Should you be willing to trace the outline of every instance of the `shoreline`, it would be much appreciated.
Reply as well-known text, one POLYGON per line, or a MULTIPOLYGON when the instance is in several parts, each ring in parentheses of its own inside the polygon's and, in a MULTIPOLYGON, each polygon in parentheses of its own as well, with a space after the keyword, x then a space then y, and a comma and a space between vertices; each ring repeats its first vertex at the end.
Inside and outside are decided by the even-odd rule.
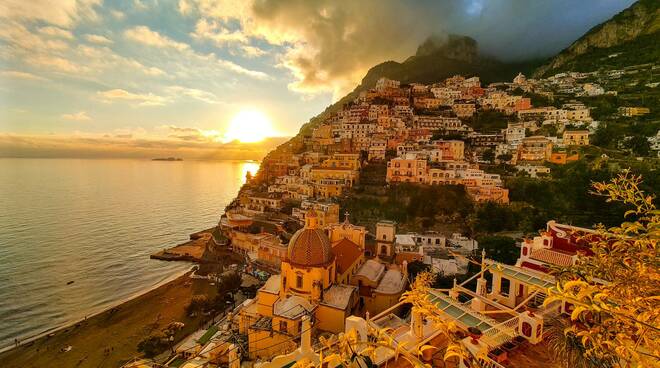
POLYGON ((0 352, 0 360, 5 368, 34 368, 46 366, 90 368, 117 367, 132 359, 141 355, 137 350, 138 343, 147 337, 164 329, 172 322, 177 321, 184 323, 184 328, 175 335, 176 343, 203 325, 207 317, 202 315, 194 316, 187 315, 186 308, 194 296, 200 294, 214 295, 216 289, 205 279, 194 279, 190 277, 192 269, 182 273, 177 273, 176 277, 149 290, 81 321, 32 338, 31 342, 26 342, 19 346, 0 352))
POLYGON ((56 334, 66 329, 68 329, 84 321, 98 316, 120 306, 124 305, 166 285, 179 278, 191 272, 194 265, 191 265, 189 269, 175 273, 167 277, 144 290, 136 292, 100 310, 95 311, 82 319, 80 319, 49 328, 43 331, 27 337, 19 339, 19 347, 12 344, 5 346, 0 346, 0 354, 11 352, 13 350, 41 339, 51 334, 56 334))

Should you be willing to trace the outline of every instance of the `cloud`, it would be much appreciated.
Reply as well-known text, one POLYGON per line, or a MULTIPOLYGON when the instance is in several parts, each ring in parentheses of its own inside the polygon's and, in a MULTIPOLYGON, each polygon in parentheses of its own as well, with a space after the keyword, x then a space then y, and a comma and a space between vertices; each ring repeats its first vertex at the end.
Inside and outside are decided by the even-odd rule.
POLYGON ((98 44, 111 44, 114 42, 113 41, 103 36, 94 34, 88 34, 84 36, 87 41, 98 44))
POLYGON ((3 71, 0 71, 0 75, 4 77, 11 78, 28 80, 41 81, 47 81, 48 79, 31 73, 19 71, 11 70, 7 70, 3 71))
POLYGON ((246 75, 252 77, 256 79, 261 79, 263 80, 271 78, 266 73, 259 71, 251 70, 243 67, 235 63, 228 60, 218 59, 218 64, 224 68, 233 71, 237 73, 246 75))
POLYGON ((161 48, 172 48, 181 51, 189 49, 189 45, 173 40, 154 31, 145 26, 138 26, 127 30, 124 32, 124 36, 128 39, 146 45, 161 48))
POLYGON ((262 56, 266 54, 267 52, 257 47, 247 45, 243 45, 239 47, 239 51, 240 50, 242 55, 249 58, 253 58, 262 56))
POLYGON ((148 137, 130 132, 117 131, 113 133, 98 134, 82 133, 67 135, 38 135, 0 134, 0 157, 54 157, 97 158, 141 158, 145 159, 174 156, 189 159, 224 160, 228 159, 243 160, 259 160, 264 157, 267 152, 284 142, 288 138, 269 138, 262 142, 250 144, 230 142, 226 143, 204 140, 189 139, 148 137))
POLYGON ((165 88, 169 93, 177 95, 182 95, 193 98, 206 103, 213 104, 219 103, 218 99, 216 95, 210 92, 192 88, 188 88, 180 86, 172 86, 165 88))
POLYGON ((79 112, 70 114, 65 114, 61 115, 61 118, 66 120, 79 121, 86 121, 91 120, 91 119, 84 110, 79 112))
POLYGON ((229 43, 248 43, 248 37, 239 30, 230 31, 219 22, 205 19, 201 19, 196 23, 195 30, 191 35, 193 38, 211 40, 217 45, 224 46, 229 43))
POLYGON ((36 66, 53 71, 58 72, 73 74, 78 74, 85 70, 85 67, 76 64, 65 58, 53 55, 39 54, 35 54, 26 56, 25 61, 30 64, 36 66))
POLYGON ((0 17, 16 20, 27 21, 41 21, 61 27, 68 28, 83 20, 94 20, 98 18, 94 7, 101 5, 101 0, 60 0, 55 4, 48 0, 31 0, 27 1, 17 0, 8 0, 0 3, 0 17))
POLYGON ((136 106, 162 106, 167 104, 170 100, 168 97, 161 96, 150 93, 144 94, 129 92, 123 89, 110 89, 112 90, 101 91, 97 92, 97 96, 104 102, 109 103, 116 101, 124 101, 136 103, 136 106))
POLYGON ((110 71, 120 69, 130 68, 149 76, 161 76, 166 74, 162 69, 152 66, 147 66, 134 59, 128 58, 117 54, 107 47, 97 47, 81 44, 76 49, 78 56, 86 61, 86 65, 91 69, 97 72, 102 71, 110 71))
POLYGON ((110 10, 110 14, 116 19, 119 20, 123 20, 125 17, 125 13, 122 12, 118 10, 110 10))
POLYGON ((133 7, 136 9, 140 10, 144 10, 148 9, 148 5, 146 4, 141 0, 133 0, 133 7))
POLYGON ((48 27, 41 27, 39 28, 39 32, 45 35, 53 37, 57 37, 71 40, 72 39, 74 38, 72 33, 70 31, 66 30, 56 27, 50 26, 46 26, 48 27))
MULTIPOLYGON (((403 60, 414 53, 418 45, 431 34, 455 33, 471 36, 479 42, 481 49, 502 59, 508 60, 549 55, 560 50, 593 26, 608 18, 633 1, 602 0, 595 7, 592 1, 579 2, 562 0, 540 2, 524 0, 453 0, 404 2, 397 0, 334 1, 330 0, 307 1, 299 0, 186 0, 185 4, 179 3, 179 10, 187 15, 198 14, 211 29, 213 18, 224 24, 240 23, 240 33, 249 39, 260 39, 283 49, 280 64, 292 73, 294 80, 289 86, 291 90, 310 94, 332 91, 336 97, 353 88, 371 66, 387 60, 403 60)), ((223 40, 228 34, 221 31, 206 35, 210 40, 214 35, 223 40)))
POLYGON ((169 131, 168 137, 183 141, 192 142, 215 142, 220 141, 221 135, 218 131, 214 130, 203 130, 198 128, 188 127, 179 127, 175 125, 165 125, 160 127, 160 129, 164 129, 169 131))

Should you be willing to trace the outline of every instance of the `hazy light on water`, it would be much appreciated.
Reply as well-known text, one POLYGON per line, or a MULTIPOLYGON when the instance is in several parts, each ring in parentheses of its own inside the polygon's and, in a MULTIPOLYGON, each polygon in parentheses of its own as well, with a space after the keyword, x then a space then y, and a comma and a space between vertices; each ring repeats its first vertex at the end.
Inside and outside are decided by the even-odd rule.
POLYGON ((53 327, 75 321, 153 286, 188 268, 191 264, 163 262, 148 259, 151 253, 187 240, 190 233, 216 225, 225 206, 234 198, 248 171, 255 173, 260 164, 253 162, 230 161, 212 162, 159 162, 132 160, 0 159, 0 327, 0 346, 10 345, 14 337, 29 336, 53 327))

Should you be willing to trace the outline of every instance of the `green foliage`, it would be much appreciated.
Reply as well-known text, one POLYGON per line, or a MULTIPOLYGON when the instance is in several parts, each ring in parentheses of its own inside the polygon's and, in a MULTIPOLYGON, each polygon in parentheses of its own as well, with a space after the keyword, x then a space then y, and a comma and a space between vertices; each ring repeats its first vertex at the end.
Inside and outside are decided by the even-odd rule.
POLYGON ((164 351, 168 346, 168 344, 166 340, 166 336, 160 333, 149 336, 139 343, 137 347, 138 352, 143 353, 146 358, 152 358, 164 351))
POLYGON ((506 128, 508 123, 511 118, 502 112, 495 110, 482 110, 473 115, 470 125, 472 128, 479 132, 497 132, 502 129, 506 128))
POLYGON ((407 267, 408 272, 408 276, 410 280, 414 280, 417 276, 419 273, 428 271, 430 270, 430 266, 422 262, 418 261, 414 261, 410 263, 409 263, 407 267))
POLYGON ((637 156, 649 156, 650 152, 650 145, 646 137, 639 135, 635 135, 625 142, 625 146, 629 149, 637 156))
POLYGON ((495 158, 495 151, 492 149, 489 149, 485 150, 482 156, 483 160, 484 160, 490 163, 493 163, 495 158))
POLYGON ((581 97, 580 101, 591 108, 591 116, 596 120, 601 120, 609 117, 618 112, 618 107, 621 106, 619 100, 618 96, 606 95, 599 95, 601 96, 585 97, 581 97))
POLYGON ((496 261, 507 264, 515 264, 519 256, 520 251, 516 244, 515 240, 512 238, 504 236, 485 236, 477 238, 479 245, 479 251, 485 250, 487 257, 496 261))
POLYGON ((465 138, 463 135, 455 133, 448 134, 441 130, 437 130, 433 132, 431 139, 432 140, 464 140, 465 138))
POLYGON ((457 219, 465 219, 472 211, 472 203, 463 186, 451 185, 443 185, 433 186, 405 183, 392 184, 388 187, 378 187, 372 186, 364 187, 361 193, 352 192, 348 198, 344 198, 340 203, 341 208, 350 212, 353 219, 358 222, 376 221, 382 219, 390 219, 402 223, 412 223, 420 219, 425 219, 425 225, 428 227, 433 225, 437 216, 445 216, 457 219))
POLYGON ((189 315, 195 313, 202 312, 208 309, 210 306, 208 298, 206 295, 194 295, 191 300, 190 304, 186 308, 186 313, 189 315))
MULTIPOLYGON (((607 181, 616 176, 621 169, 617 166, 606 166, 591 165, 583 160, 565 165, 552 165, 551 170, 551 177, 543 180, 515 177, 506 179, 506 186, 509 190, 509 197, 512 202, 524 202, 535 210, 537 216, 547 219, 554 219, 579 226, 590 227, 598 223, 602 223, 608 226, 616 225, 618 220, 625 211, 625 207, 620 204, 605 205, 605 199, 600 196, 593 195, 590 190, 591 183, 607 181)), ((660 189, 660 176, 657 170, 639 164, 634 171, 641 174, 646 178, 643 188, 652 194, 657 194, 660 189)), ((523 216, 515 216, 522 221, 523 216)))
POLYGON ((240 274, 234 271, 235 272, 229 272, 222 275, 218 281, 217 284, 218 291, 226 292, 232 294, 239 290, 242 282, 242 278, 240 274))

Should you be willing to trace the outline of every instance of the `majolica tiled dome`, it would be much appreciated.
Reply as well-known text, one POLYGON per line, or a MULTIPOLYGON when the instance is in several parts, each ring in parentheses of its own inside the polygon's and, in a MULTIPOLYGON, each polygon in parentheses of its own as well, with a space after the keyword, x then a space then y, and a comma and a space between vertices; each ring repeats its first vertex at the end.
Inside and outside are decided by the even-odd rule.
POLYGON ((290 240, 287 252, 287 258, 290 263, 301 266, 324 266, 333 261, 334 257, 330 241, 323 230, 317 228, 317 219, 314 211, 310 211, 306 216, 306 223, 304 228, 297 231, 290 240))

